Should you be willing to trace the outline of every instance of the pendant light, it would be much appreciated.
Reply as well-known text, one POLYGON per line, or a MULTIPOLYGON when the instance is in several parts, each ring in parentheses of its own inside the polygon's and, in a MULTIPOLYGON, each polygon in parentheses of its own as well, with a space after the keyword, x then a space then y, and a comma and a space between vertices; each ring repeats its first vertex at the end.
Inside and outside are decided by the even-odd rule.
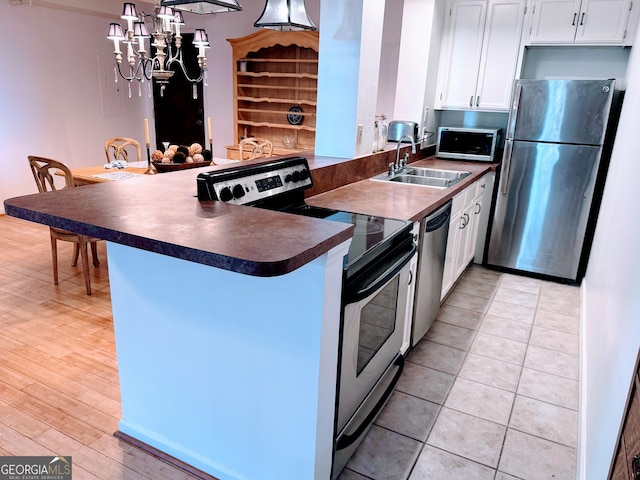
POLYGON ((317 30, 317 28, 309 18, 306 12, 304 0, 267 0, 262 15, 254 24, 255 27, 284 31, 311 30, 317 30))
POLYGON ((242 11, 243 7, 239 4, 237 0, 162 0, 161 4, 164 6, 169 6, 175 9, 200 14, 207 14, 228 12, 237 11, 242 11))

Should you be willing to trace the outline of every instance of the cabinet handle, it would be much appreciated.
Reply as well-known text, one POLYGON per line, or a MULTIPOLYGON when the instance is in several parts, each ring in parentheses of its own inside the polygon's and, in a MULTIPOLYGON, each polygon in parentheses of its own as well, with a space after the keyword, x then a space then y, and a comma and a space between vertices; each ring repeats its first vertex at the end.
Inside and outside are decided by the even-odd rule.
POLYGON ((576 24, 577 15, 579 14, 575 13, 574 14, 572 24, 572 26, 575 26, 576 24))
POLYGON ((474 214, 477 215, 481 212, 481 205, 478 203, 476 203, 477 210, 474 210, 474 214))
POLYGON ((585 12, 583 12, 581 16, 580 25, 581 26, 585 25, 584 24, 585 12))
POLYGON ((461 225, 460 223, 459 229, 464 229, 466 226, 466 220, 465 218, 466 214, 465 213, 462 217, 461 215, 461 225))
POLYGON ((473 107, 473 100, 474 96, 473 95, 470 97, 470 101, 469 103, 470 107, 473 107))
POLYGON ((477 96, 476 99, 476 107, 479 107, 479 98, 481 97, 477 96))

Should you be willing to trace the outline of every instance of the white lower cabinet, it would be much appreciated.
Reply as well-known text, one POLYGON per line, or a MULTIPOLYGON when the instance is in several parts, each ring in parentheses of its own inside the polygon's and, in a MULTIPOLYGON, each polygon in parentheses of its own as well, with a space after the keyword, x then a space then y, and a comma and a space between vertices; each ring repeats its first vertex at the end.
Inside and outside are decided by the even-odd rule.
POLYGON ((442 301, 460 276, 476 255, 476 250, 480 248, 484 249, 484 239, 486 233, 488 218, 491 202, 491 193, 495 174, 493 172, 486 175, 455 196, 452 203, 452 212, 448 236, 441 296, 442 301))
POLYGON ((474 211, 477 223, 475 246, 474 263, 483 263, 484 259, 486 239, 490 214, 492 203, 495 180, 495 172, 490 172, 480 179, 477 183, 477 190, 476 203, 478 204, 475 211, 474 211))

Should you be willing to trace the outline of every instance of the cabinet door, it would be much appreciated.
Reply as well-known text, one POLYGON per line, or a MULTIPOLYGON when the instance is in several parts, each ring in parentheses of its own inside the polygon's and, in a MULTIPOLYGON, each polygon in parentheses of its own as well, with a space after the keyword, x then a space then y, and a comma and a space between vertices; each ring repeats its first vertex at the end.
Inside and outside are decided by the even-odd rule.
POLYGON ((475 201, 466 205, 462 213, 463 221, 460 227, 458 246, 458 251, 456 261, 456 279, 462 274, 469 263, 473 255, 474 249, 471 248, 474 237, 474 225, 476 224, 474 216, 475 201))
POLYGON ((477 232, 475 246, 474 262, 481 264, 484 260, 484 255, 487 232, 495 179, 495 171, 487 174, 478 181, 478 186, 480 192, 480 211, 477 217, 477 232))
POLYGON ((529 43, 533 44, 556 43, 572 43, 574 42, 579 15, 581 0, 537 0, 533 5, 533 17, 529 43))
POLYGON ((443 42, 440 60, 438 88, 439 93, 436 99, 437 107, 460 108, 469 108, 474 106, 477 81, 477 75, 480 63, 487 2, 474 0, 452 0, 447 3, 443 42))
POLYGON ((482 55, 478 77, 478 85, 476 93, 475 107, 488 110, 508 110, 517 61, 524 18, 524 2, 520 0, 491 0, 488 5, 487 17, 484 31, 482 55))
POLYGON ((630 12, 630 4, 631 0, 583 0, 580 13, 577 22, 578 26, 575 39, 575 43, 613 43, 618 44, 624 42, 626 27, 630 12))

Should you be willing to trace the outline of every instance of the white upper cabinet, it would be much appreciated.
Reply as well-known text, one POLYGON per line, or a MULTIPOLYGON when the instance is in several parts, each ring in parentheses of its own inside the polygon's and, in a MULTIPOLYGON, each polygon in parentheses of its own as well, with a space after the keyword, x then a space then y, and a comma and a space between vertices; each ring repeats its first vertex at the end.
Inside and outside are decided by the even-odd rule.
POLYGON ((448 0, 447 5, 441 53, 436 100, 436 108, 465 109, 475 109, 493 111, 507 111, 518 55, 524 15, 524 0, 448 0))
POLYGON ((534 0, 532 8, 531 25, 527 44, 615 44, 622 45, 627 44, 627 26, 632 13, 632 0, 534 0))

